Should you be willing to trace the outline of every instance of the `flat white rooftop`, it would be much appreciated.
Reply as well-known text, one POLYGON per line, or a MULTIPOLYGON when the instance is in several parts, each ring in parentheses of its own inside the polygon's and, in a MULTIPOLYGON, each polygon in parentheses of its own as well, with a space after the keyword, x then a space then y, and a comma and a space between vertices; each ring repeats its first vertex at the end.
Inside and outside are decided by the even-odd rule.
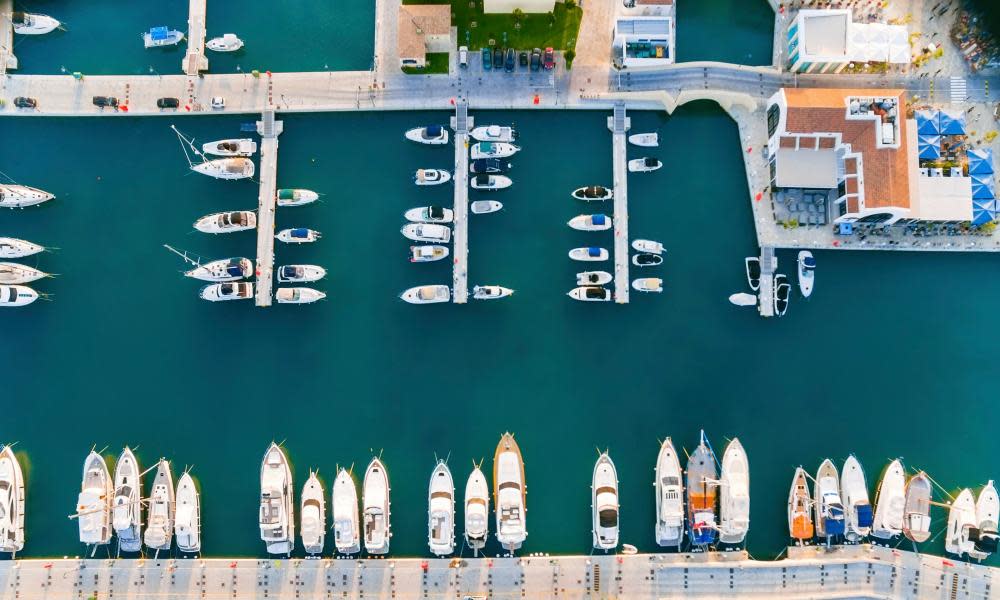
POLYGON ((838 162, 836 150, 832 149, 803 149, 779 148, 776 155, 776 165, 775 184, 781 188, 808 188, 829 189, 836 188, 838 184, 838 162))

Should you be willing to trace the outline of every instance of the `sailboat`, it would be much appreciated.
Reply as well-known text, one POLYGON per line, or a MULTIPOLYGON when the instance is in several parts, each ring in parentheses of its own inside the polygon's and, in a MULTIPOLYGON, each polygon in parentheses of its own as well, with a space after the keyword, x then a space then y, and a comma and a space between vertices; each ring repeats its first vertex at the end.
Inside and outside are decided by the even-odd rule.
POLYGON ((684 508, 682 471, 676 451, 669 436, 661 444, 656 463, 654 485, 656 492, 656 519, 655 532, 657 544, 661 546, 670 546, 679 547, 682 541, 684 530, 684 508))
POLYGON ((887 540, 896 537, 902 533, 905 502, 905 471, 900 460, 896 459, 889 464, 880 481, 876 496, 875 509, 872 532, 873 537, 887 540))
POLYGON ((977 527, 975 502, 971 491, 967 488, 962 490, 953 501, 949 510, 949 514, 945 545, 946 552, 961 557, 967 554, 971 557, 977 552, 973 538, 978 538, 979 531, 977 527))
POLYGON ((360 534, 357 490, 353 479, 347 469, 341 468, 339 471, 333 486, 332 501, 332 510, 335 547, 339 553, 351 555, 360 552, 360 534))
POLYGON ((110 511, 110 504, 113 491, 111 477, 103 457, 92 450, 84 462, 81 490, 78 496, 76 515, 78 519, 80 542, 93 548, 92 552, 96 552, 96 546, 109 544, 112 534, 110 511))
POLYGON ((857 458, 852 454, 845 461, 841 475, 841 490, 842 498, 845 508, 845 539, 852 542, 860 542, 870 533, 873 517, 865 475, 861 465, 857 458))
POLYGON ((428 543, 430 551, 437 556, 446 556, 454 552, 455 546, 455 506, 453 478, 447 465, 443 460, 439 460, 431 476, 428 493, 428 543))
POLYGON ((144 536, 145 545, 150 549, 158 552, 171 550, 175 510, 175 493, 169 461, 161 458, 158 464, 154 478, 152 490, 149 499, 148 522, 144 536))
POLYGON ((515 552, 523 543, 527 537, 526 520, 526 486, 523 459, 519 448, 512 434, 508 432, 501 437, 495 452, 493 465, 494 499, 496 515, 496 532, 497 540, 508 552, 515 552))
POLYGON ((844 509, 840 493, 838 473, 835 464, 828 458, 821 463, 816 476, 815 523, 816 535, 821 538, 826 538, 827 544, 836 536, 843 535, 845 531, 844 514, 844 509))
POLYGON ((198 553, 201 548, 200 523, 200 509, 199 496, 194 480, 186 469, 178 481, 175 496, 176 506, 174 528, 178 551, 184 553, 198 553))
POLYGON ((138 461, 130 447, 125 447, 117 460, 114 473, 114 495, 112 517, 112 525, 118 540, 119 552, 140 552, 142 544, 142 506, 141 502, 142 486, 141 471, 138 461))
POLYGON ((34 188, 27 186, 15 184, 0 184, 0 208, 23 208, 40 204, 55 198, 53 194, 34 188))
POLYGON ((747 456, 743 447, 737 437, 728 444, 724 453, 721 468, 720 489, 719 542, 726 544, 740 544, 745 540, 749 527, 749 473, 747 456))
POLYGON ((906 485, 904 510, 902 528, 904 535, 913 542, 920 543, 927 541, 930 537, 931 518, 930 514, 933 489, 930 479, 925 472, 921 472, 910 478, 906 485))
POLYGON ((464 526, 466 543, 476 553, 485 546, 488 534, 489 508, 489 490, 487 481, 479 465, 475 465, 467 481, 464 499, 464 526))
POLYGON ((998 540, 998 515, 1000 511, 1000 500, 993 480, 989 480, 979 493, 976 502, 976 520, 979 538, 974 540, 975 551, 974 558, 984 560, 990 554, 997 552, 998 540))
POLYGON ((811 515, 812 511, 812 503, 807 474, 801 466, 796 468, 789 494, 788 505, 788 519, 789 535, 800 545, 807 543, 814 537, 814 527, 811 515))
POLYGON ((599 457, 595 465, 592 480, 592 531, 594 548, 607 551, 617 548, 619 541, 619 496, 617 472, 615 466, 608 453, 604 452, 599 457))
POLYGON ((186 138, 173 124, 171 127, 177 135, 191 170, 214 178, 228 180, 235 180, 253 177, 255 173, 255 165, 250 158, 242 156, 233 156, 209 160, 194 146, 193 139, 186 138), (195 163, 188 152, 189 147, 192 154, 202 159, 201 163, 195 163))
POLYGON ((315 471, 310 470, 309 477, 303 488, 301 497, 300 518, 301 536, 305 552, 312 555, 321 554, 324 548, 326 525, 326 514, 324 490, 320 481, 315 471))
POLYGON ((41 252, 45 250, 43 246, 15 238, 5 237, 0 237, 0 258, 21 258, 33 255, 41 252))
POLYGON ((386 467, 379 458, 375 456, 369 464, 366 470, 363 482, 363 520, 365 549, 370 555, 388 554, 391 536, 390 515, 390 488, 386 467))
POLYGON ((293 488, 292 473, 284 452, 276 443, 272 442, 263 458, 260 475, 261 487, 259 523, 261 538, 266 544, 267 553, 289 555, 294 547, 294 527, 293 488))
POLYGON ((23 549, 25 540, 24 519, 25 504, 24 481, 21 468, 11 446, 6 444, 0 452, 0 552, 15 554, 23 549))
POLYGON ((25 284, 33 282, 43 278, 53 277, 51 275, 35 268, 17 263, 5 262, 0 262, 0 284, 12 285, 17 284, 25 284))
POLYGON ((717 473, 715 455, 708 443, 704 431, 701 431, 699 447, 689 456, 687 466, 687 480, 689 537, 692 545, 703 549, 716 540, 717 527, 716 522, 717 473))

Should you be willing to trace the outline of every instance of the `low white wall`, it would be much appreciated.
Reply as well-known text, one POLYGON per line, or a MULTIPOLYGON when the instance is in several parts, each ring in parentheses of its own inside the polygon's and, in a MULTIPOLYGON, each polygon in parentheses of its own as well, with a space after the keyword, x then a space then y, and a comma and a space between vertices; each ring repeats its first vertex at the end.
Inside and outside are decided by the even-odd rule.
MULTIPOLYGON (((484 13, 512 13, 515 8, 519 8, 526 13, 545 13, 554 10, 555 0, 484 0, 484 13)), ((602 1, 612 1, 610 0, 599 0, 602 1)))

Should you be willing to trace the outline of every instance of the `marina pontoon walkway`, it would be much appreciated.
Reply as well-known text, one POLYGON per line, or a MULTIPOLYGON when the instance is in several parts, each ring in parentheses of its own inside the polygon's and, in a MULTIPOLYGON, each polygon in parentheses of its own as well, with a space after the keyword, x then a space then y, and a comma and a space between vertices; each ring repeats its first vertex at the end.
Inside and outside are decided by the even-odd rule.
POLYGON ((774 317, 774 273, 777 266, 777 262, 773 247, 766 246, 761 248, 760 264, 761 272, 759 291, 759 295, 758 310, 762 317, 774 317))
POLYGON ((627 144, 626 133, 630 128, 630 120, 626 115, 624 102, 615 103, 613 116, 608 119, 608 126, 613 133, 614 212, 613 216, 614 228, 614 293, 615 301, 620 304, 628 303, 630 286, 629 273, 629 244, 628 221, 627 184, 627 144))
POLYGON ((205 55, 207 0, 189 0, 188 31, 186 35, 187 50, 182 67, 183 71, 189 76, 197 76, 199 72, 208 70, 208 60, 205 55))
POLYGON ((259 179, 259 206, 257 220, 256 306, 261 307, 271 306, 272 301, 275 226, 278 137, 283 132, 283 122, 275 120, 275 114, 272 108, 263 113, 262 120, 257 122, 257 132, 261 135, 259 179))
POLYGON ((4 76, 8 69, 16 69, 18 66, 17 60, 14 54, 14 36, 12 19, 13 5, 13 0, 0 0, 0 76, 4 76))
POLYGON ((459 102, 456 106, 456 114, 451 120, 451 125, 454 130, 455 166, 453 179, 454 189, 453 278, 452 295, 454 303, 463 304, 468 301, 468 196, 469 150, 468 145, 469 131, 474 122, 473 118, 468 116, 468 106, 466 102, 459 102))

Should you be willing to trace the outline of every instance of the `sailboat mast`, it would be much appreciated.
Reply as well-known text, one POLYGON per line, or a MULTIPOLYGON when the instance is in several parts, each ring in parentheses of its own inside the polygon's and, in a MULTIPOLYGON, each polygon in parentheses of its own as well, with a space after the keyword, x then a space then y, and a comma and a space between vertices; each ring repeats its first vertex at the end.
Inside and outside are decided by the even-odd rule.
POLYGON ((193 138, 190 140, 182 135, 174 125, 171 125, 171 127, 177 135, 183 151, 190 167, 193 168, 195 164, 190 157, 188 150, 185 146, 185 144, 189 147, 194 155, 204 159, 204 157, 193 144, 193 138))
MULTIPOLYGON (((184 260, 190 264, 196 267, 200 266, 200 262, 192 259, 188 257, 186 252, 181 252, 169 245, 165 244, 163 246, 172 252, 179 256, 184 260)), ((146 472, 155 468, 159 465, 159 461, 156 466, 149 468, 146 472)))

